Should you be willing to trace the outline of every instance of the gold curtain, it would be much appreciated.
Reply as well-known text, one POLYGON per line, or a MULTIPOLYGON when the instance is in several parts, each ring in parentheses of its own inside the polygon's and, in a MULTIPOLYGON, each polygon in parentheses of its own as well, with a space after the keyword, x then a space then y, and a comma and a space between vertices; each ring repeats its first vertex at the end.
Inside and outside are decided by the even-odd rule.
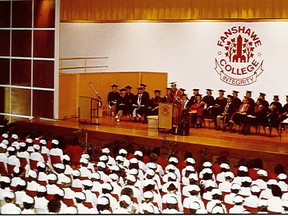
POLYGON ((288 0, 61 0, 61 22, 116 22, 137 21, 141 20, 150 21, 161 21, 165 22, 174 21, 205 20, 242 20, 269 19, 288 19, 288 0))

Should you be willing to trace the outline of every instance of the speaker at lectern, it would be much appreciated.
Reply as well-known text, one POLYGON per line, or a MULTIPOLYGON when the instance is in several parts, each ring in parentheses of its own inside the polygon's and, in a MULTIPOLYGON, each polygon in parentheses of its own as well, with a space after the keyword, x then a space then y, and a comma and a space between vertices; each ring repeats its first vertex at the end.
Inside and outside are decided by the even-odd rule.
POLYGON ((172 125, 173 109, 173 104, 165 103, 159 103, 158 121, 158 128, 161 129, 172 129, 172 125))
POLYGON ((97 116, 97 111, 99 115, 99 109, 100 109, 97 103, 99 103, 99 102, 96 98, 85 96, 79 96, 79 111, 78 109, 79 115, 79 123, 97 124, 97 121, 99 116, 97 116))

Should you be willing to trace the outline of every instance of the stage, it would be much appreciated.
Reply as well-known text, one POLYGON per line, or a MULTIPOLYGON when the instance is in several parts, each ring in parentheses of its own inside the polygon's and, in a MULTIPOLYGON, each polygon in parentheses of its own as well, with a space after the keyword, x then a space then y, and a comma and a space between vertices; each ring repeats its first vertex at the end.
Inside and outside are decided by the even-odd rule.
POLYGON ((204 157, 214 161, 219 155, 226 155, 229 159, 232 165, 242 158, 250 159, 261 158, 263 161, 267 170, 272 170, 278 162, 286 166, 288 165, 288 131, 284 128, 280 136, 274 127, 271 135, 265 133, 262 127, 259 134, 255 135, 255 128, 251 128, 251 135, 243 135, 239 133, 232 133, 228 131, 224 132, 213 129, 213 122, 208 129, 208 120, 206 120, 206 128, 190 128, 190 136, 183 136, 164 133, 159 133, 158 129, 148 128, 148 125, 137 122, 131 122, 127 118, 118 123, 114 117, 104 115, 99 121, 100 125, 79 124, 78 118, 74 118, 61 120, 47 120, 35 119, 15 122, 15 126, 17 130, 28 130, 44 134, 49 133, 55 135, 61 135, 65 137, 74 136, 77 134, 82 141, 87 143, 97 151, 105 145, 112 143, 118 147, 125 143, 125 145, 130 144, 136 148, 152 148, 156 146, 160 147, 162 154, 164 158, 173 153, 177 155, 181 161, 186 151, 191 151, 196 160, 203 160, 204 157))

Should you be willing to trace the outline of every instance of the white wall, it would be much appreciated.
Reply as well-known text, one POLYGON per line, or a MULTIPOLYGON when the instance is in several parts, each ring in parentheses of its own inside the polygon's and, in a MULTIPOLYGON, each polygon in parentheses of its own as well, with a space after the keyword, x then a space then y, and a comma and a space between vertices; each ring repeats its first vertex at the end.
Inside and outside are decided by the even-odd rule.
MULTIPOLYGON (((105 69, 100 69, 97 71, 164 71, 169 73, 168 81, 177 81, 179 87, 183 87, 187 89, 190 96, 193 88, 200 88, 202 93, 205 93, 205 88, 211 88, 215 90, 222 88, 229 93, 233 90, 239 90, 241 98, 247 89, 254 92, 253 97, 257 98, 260 91, 267 93, 267 100, 271 101, 274 94, 279 94, 281 102, 285 104, 285 96, 288 92, 287 84, 288 78, 287 64, 288 60, 288 22, 249 22, 245 23, 209 22, 188 22, 186 23, 110 23, 106 24, 94 23, 62 23, 60 26, 60 56, 66 57, 71 56, 109 56, 108 60, 101 60, 100 64, 107 64, 109 67, 105 69), (260 61, 263 60, 263 73, 257 77, 257 81, 247 86, 236 86, 230 85, 220 80, 220 76, 215 70, 215 58, 219 57, 217 53, 221 50, 223 53, 223 48, 217 46, 217 42, 227 29, 233 26, 245 26, 255 32, 263 44, 255 49, 255 59, 260 61), (256 55, 261 52, 261 57, 256 55)), ((214 90, 215 97, 218 93, 214 90)))

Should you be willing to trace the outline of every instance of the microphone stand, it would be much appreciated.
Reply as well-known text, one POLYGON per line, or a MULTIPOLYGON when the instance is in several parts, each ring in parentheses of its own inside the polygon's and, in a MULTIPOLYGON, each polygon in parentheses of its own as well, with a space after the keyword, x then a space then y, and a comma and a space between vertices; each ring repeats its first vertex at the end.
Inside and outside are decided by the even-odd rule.
POLYGON ((97 106, 96 117, 96 123, 94 124, 99 125, 100 125, 99 120, 99 104, 101 101, 101 97, 100 96, 94 87, 92 82, 89 83, 89 84, 91 88, 92 88, 96 95, 97 99, 96 98, 97 102, 97 106))

